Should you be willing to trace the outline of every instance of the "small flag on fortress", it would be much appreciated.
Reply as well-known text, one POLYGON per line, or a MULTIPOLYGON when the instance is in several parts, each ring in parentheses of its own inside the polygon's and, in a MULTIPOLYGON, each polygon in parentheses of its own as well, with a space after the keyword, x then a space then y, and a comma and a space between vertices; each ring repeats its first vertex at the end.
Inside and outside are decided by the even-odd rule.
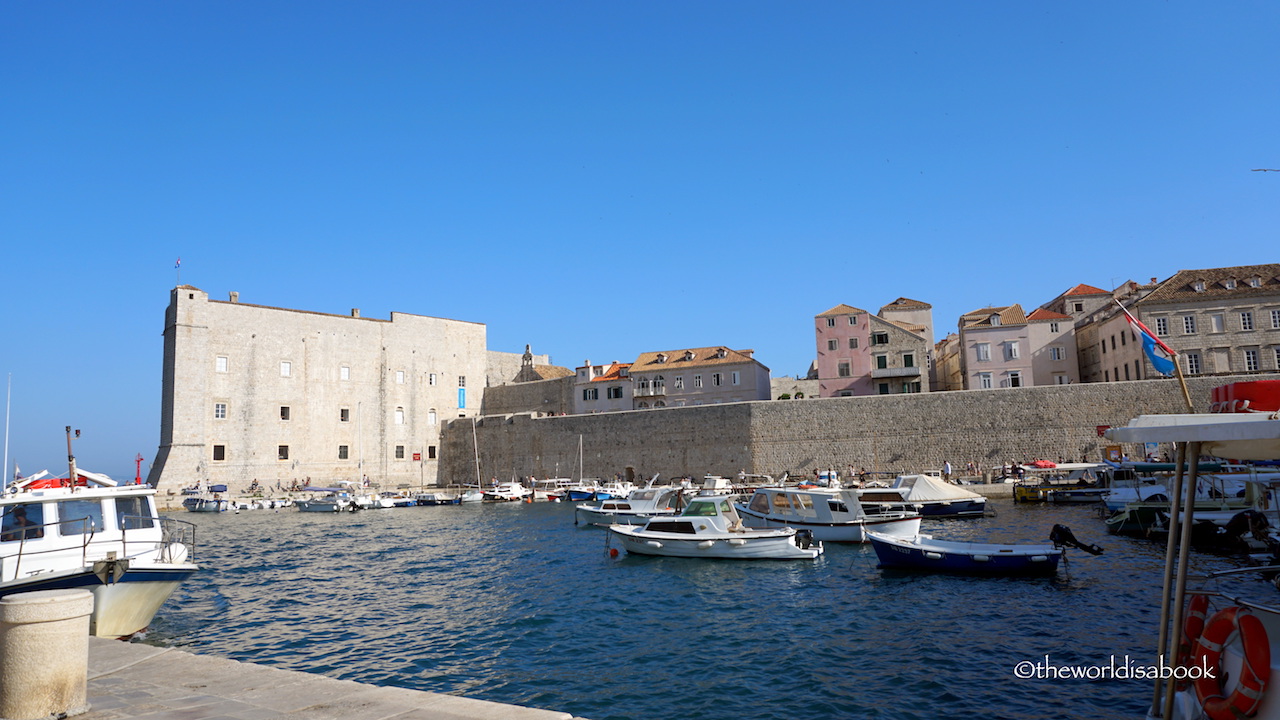
POLYGON ((1177 353, 1155 336, 1147 327, 1121 306, 1134 333, 1141 339, 1144 351, 1155 370, 1166 376, 1173 376, 1175 368, 1173 359, 1177 353))
POLYGON ((181 265, 181 260, 179 256, 175 264, 175 269, 179 269, 181 265))

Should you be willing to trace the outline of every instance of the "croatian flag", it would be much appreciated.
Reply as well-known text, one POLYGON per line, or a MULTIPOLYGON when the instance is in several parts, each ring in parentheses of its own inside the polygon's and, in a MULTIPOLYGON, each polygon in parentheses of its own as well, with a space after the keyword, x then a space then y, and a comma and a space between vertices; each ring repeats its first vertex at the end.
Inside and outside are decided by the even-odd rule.
POLYGON ((1121 306, 1134 333, 1141 339, 1145 353, 1155 370, 1166 376, 1172 376, 1175 370, 1174 359, 1177 353, 1156 337, 1147 327, 1121 306))
POLYGON ((179 256, 175 264, 175 269, 180 269, 181 264, 181 260, 179 256))

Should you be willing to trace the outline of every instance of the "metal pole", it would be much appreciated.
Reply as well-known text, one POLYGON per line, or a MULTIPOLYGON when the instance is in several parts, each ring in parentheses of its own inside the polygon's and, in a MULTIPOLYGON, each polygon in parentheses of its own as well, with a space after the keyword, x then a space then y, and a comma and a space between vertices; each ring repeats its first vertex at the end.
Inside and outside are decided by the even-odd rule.
MULTIPOLYGON (((1183 478, 1185 471, 1186 443, 1178 443, 1176 455, 1177 466, 1174 484, 1171 488, 1171 518, 1169 522, 1169 532, 1167 537, 1161 603, 1159 636, 1157 648, 1158 655, 1166 650, 1169 636, 1169 614, 1173 581, 1175 549, 1178 536, 1176 519, 1180 513, 1183 488, 1183 478)), ((1157 676, 1154 683, 1154 691, 1151 708, 1154 717, 1162 717, 1162 694, 1163 680, 1157 676)), ((1179 631, 1175 631, 1174 637, 1178 637, 1179 631)))
MULTIPOLYGON (((1170 642, 1170 647, 1176 647, 1176 633, 1180 632, 1183 622, 1184 603, 1186 590, 1187 567, 1196 498, 1201 442, 1197 441, 1189 443, 1186 452, 1189 469, 1186 486, 1187 501, 1182 523, 1176 584, 1173 600, 1173 624, 1174 638, 1170 642)), ((1165 695, 1163 717, 1168 717, 1173 713, 1174 693, 1170 692, 1165 695)), ((1169 522, 1174 523, 1175 518, 1169 522)))
POLYGON ((5 424, 4 455, 3 465, 0 469, 3 474, 0 478, 0 492, 6 491, 9 480, 8 460, 9 442, 9 428, 10 414, 11 394, 12 374, 8 373, 6 405, 5 424))

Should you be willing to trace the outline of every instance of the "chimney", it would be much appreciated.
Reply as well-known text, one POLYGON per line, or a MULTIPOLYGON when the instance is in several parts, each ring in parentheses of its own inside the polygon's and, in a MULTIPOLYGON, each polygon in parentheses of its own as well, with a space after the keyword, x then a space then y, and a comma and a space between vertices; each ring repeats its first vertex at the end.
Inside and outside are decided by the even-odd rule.
POLYGON ((594 377, 594 373, 593 368, 589 359, 585 359, 584 363, 587 372, 586 377, 587 380, 592 380, 594 377))
POLYGON ((231 291, 229 294, 229 301, 232 303, 238 303, 239 297, 239 293, 236 291, 231 291))
POLYGON ((1152 283, 1150 284, 1155 284, 1158 282, 1158 278, 1154 277, 1152 277, 1150 282, 1152 283))
POLYGON ((352 308, 351 313, 351 317, 354 318, 360 318, 360 310, 357 308, 352 308))

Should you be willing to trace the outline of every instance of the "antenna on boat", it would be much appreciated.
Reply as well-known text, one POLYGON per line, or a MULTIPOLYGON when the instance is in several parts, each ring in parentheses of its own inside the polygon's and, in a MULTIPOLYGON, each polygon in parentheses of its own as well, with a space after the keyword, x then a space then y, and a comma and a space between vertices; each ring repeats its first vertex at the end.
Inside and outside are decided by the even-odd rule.
POLYGON ((9 480, 8 461, 9 439, 9 426, 11 394, 12 373, 9 373, 7 383, 6 409, 5 420, 4 456, 2 469, 3 475, 0 479, 0 491, 6 490, 9 480))
POLYGON ((71 485, 74 486, 77 479, 77 473, 76 469, 75 458, 72 452, 71 431, 71 427, 66 425, 65 429, 67 437, 68 458, 69 470, 69 480, 71 485))

